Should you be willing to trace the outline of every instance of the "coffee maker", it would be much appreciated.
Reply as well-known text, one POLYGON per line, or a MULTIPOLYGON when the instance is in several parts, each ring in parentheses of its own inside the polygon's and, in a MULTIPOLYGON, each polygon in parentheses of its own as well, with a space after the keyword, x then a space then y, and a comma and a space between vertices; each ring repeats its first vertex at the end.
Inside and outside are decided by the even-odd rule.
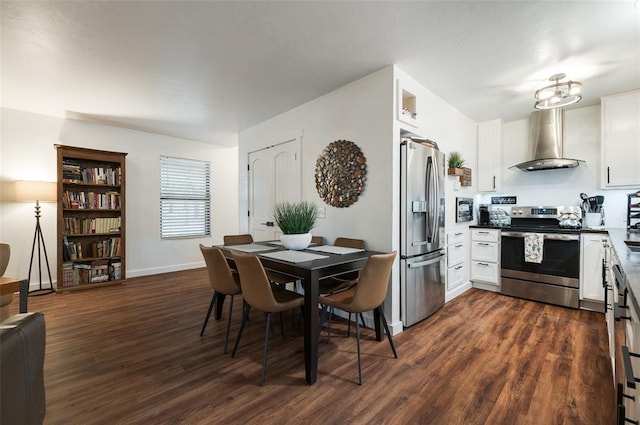
POLYGON ((480 206, 479 204, 478 224, 481 225, 491 225, 490 220, 489 205, 485 204, 481 204, 480 206))

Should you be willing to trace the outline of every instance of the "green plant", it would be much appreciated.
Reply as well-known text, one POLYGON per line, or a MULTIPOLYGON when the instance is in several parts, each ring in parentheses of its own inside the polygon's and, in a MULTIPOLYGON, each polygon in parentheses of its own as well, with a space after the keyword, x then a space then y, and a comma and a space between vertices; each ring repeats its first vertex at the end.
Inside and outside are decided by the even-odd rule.
POLYGON ((274 206, 273 213, 273 219, 284 234, 299 234, 308 233, 316 226, 317 212, 317 208, 314 203, 305 202, 293 203, 286 202, 282 203, 278 203, 274 206))
POLYGON ((461 168, 465 165, 465 161, 462 157, 462 155, 458 152, 454 151, 449 153, 448 162, 448 168, 461 168))

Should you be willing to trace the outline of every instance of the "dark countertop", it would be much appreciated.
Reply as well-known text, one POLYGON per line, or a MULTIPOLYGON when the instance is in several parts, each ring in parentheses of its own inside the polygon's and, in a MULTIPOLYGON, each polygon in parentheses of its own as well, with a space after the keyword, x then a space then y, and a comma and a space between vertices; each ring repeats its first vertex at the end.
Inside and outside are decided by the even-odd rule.
POLYGON ((640 299, 640 252, 632 252, 624 242, 628 240, 640 244, 640 232, 631 232, 625 229, 607 229, 612 245, 615 250, 628 286, 631 302, 636 312, 640 314, 640 305, 638 302, 640 299))

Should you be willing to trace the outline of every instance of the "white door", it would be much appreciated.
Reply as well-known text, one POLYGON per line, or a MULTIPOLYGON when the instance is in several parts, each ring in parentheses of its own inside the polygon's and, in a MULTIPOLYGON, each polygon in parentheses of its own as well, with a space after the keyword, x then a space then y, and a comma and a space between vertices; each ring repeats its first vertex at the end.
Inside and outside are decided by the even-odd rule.
POLYGON ((293 139, 258 151, 249 153, 249 225, 250 231, 256 241, 273 240, 279 239, 281 233, 273 222, 272 211, 276 202, 299 202, 301 197, 300 168, 300 139, 293 139))

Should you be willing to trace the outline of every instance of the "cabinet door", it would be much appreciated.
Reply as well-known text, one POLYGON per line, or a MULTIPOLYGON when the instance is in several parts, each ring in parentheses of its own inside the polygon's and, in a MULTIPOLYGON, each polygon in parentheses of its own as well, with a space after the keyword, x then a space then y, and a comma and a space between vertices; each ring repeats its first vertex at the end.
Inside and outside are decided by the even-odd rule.
POLYGON ((636 186, 640 184, 640 142, 640 90, 608 97, 602 99, 601 116, 602 130, 602 187, 636 186))
POLYGON ((461 242, 447 246, 447 263, 448 267, 450 267, 463 262, 465 257, 465 245, 461 242))
POLYGON ((582 247, 581 252, 580 299, 604 301, 604 290, 602 282, 602 263, 605 256, 605 249, 604 242, 606 242, 606 237, 598 234, 583 234, 581 237, 581 243, 582 247))
POLYGON ((488 229, 490 230, 480 229, 472 229, 471 239, 475 241, 492 242, 498 242, 500 238, 500 230, 494 230, 488 229))
POLYGON ((498 266, 496 263, 492 263, 479 261, 472 261, 471 266, 471 280, 476 281, 480 281, 494 284, 498 285, 498 266))
POLYGON ((485 192, 495 192, 500 190, 501 170, 501 130, 502 124, 501 120, 494 120, 478 124, 478 171, 477 175, 478 185, 478 191, 485 192))
POLYGON ((471 248, 471 254, 472 260, 488 262, 497 263, 499 256, 499 245, 495 243, 484 242, 478 241, 473 241, 471 248))
POLYGON ((465 278, 465 265, 461 263, 454 266, 448 268, 447 273, 447 290, 450 291, 458 287, 464 282, 465 278))

